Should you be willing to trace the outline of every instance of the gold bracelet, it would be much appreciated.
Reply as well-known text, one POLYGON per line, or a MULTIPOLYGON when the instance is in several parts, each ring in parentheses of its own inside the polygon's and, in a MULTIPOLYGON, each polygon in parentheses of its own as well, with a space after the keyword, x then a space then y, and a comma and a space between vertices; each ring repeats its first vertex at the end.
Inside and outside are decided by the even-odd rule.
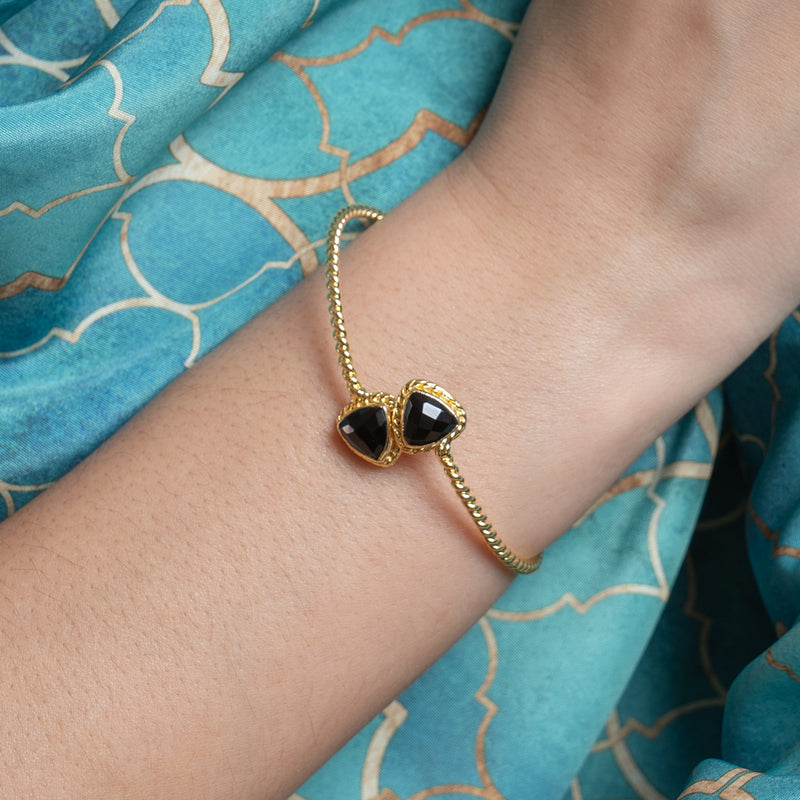
POLYGON ((396 461, 401 452, 412 454, 433 450, 440 460, 451 483, 491 551, 502 563, 515 572, 522 574, 532 573, 540 566, 542 555, 525 559, 513 553, 502 541, 465 483, 451 455, 450 444, 463 430, 466 424, 466 413, 458 401, 440 386, 428 380, 414 380, 407 382, 397 396, 381 392, 371 393, 364 390, 359 382, 350 351, 342 308, 339 275, 339 257, 343 232, 349 222, 358 219, 375 222, 384 218, 381 211, 366 205, 350 205, 341 209, 331 221, 327 242, 326 271, 329 306, 338 357, 351 399, 337 417, 337 428, 343 440, 354 453, 375 465, 387 467, 396 461))

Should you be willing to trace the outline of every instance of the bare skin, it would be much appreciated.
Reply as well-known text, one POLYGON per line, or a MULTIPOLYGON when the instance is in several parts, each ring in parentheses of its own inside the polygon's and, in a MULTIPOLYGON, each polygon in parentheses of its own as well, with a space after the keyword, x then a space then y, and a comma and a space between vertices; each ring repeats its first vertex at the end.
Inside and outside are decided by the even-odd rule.
MULTIPOLYGON (((432 455, 406 458, 389 470, 377 470, 351 456, 332 432, 335 415, 347 400, 332 347, 322 274, 316 274, 185 375, 85 463, 3 525, 0 541, 0 694, 0 795, 42 798, 283 798, 455 641, 507 586, 511 576, 483 549, 432 455)), ((342 277, 353 352, 367 389, 396 391, 412 377, 435 379, 467 408, 470 423, 452 451, 489 514, 513 549, 531 555, 555 540, 648 443, 739 363, 800 300, 800 98, 793 79, 800 71, 800 10, 794 2, 604 2, 538 0, 530 12, 496 101, 476 141, 454 164, 345 251, 342 277), (429 288, 449 276, 447 301, 429 288), (523 415, 518 427, 497 424, 523 415)))

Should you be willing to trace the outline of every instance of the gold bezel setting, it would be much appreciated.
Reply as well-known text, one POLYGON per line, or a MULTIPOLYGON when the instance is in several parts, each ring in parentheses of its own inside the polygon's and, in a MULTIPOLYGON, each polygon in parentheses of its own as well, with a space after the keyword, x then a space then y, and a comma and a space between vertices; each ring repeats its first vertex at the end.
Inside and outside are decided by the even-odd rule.
POLYGON ((392 430, 395 439, 400 450, 406 453, 413 454, 430 451, 448 444, 462 432, 466 424, 466 412, 458 401, 448 392, 436 383, 426 380, 414 379, 405 385, 398 396, 391 422, 392 430), (406 413, 413 394, 429 398, 434 401, 435 406, 442 408, 452 416, 454 427, 448 432, 424 444, 414 445, 409 443, 407 437, 406 413))
POLYGON ((401 453, 392 431, 392 421, 396 404, 396 399, 393 395, 377 392, 379 393, 366 394, 355 397, 349 404, 342 409, 337 418, 337 430, 340 436, 353 453, 373 464, 380 466, 391 466, 401 453), (369 408, 378 408, 383 409, 385 415, 386 429, 386 441, 379 455, 375 457, 364 451, 358 449, 342 428, 342 424, 353 412, 369 408))

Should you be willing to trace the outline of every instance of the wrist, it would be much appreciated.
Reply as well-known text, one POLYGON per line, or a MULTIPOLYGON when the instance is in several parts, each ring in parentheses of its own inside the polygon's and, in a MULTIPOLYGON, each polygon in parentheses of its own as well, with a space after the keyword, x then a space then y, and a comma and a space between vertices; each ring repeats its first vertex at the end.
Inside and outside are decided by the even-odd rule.
POLYGON ((486 420, 525 418, 526 430, 496 458, 505 463, 507 486, 513 486, 506 503, 520 512, 516 524, 542 523, 534 538, 547 529, 545 544, 578 517, 600 492, 664 430, 690 408, 748 353, 732 351, 724 335, 729 322, 715 309, 713 296, 696 259, 720 256, 695 249, 689 236, 655 218, 647 219, 641 211, 629 214, 631 202, 612 186, 597 185, 582 198, 580 182, 538 167, 536 180, 515 184, 506 170, 487 178, 490 162, 480 161, 486 151, 468 151, 443 174, 446 196, 460 224, 465 258, 497 283, 484 301, 489 309, 481 318, 493 320, 492 335, 503 344, 504 353, 486 363, 494 369, 485 379, 503 399, 515 398, 500 416, 487 405, 483 411, 486 420), (561 487, 572 503, 551 497, 531 499, 530 485, 545 484, 554 459, 571 482, 561 487))
MULTIPOLYGON (((551 194, 527 191, 528 215, 507 208, 462 158, 355 243, 345 254, 345 284, 350 286, 347 313, 359 367, 368 389, 392 391, 412 376, 434 380, 452 392, 466 408, 470 425, 454 445, 455 455, 490 516, 512 548, 525 556, 539 551, 565 530, 628 464, 672 421, 672 410, 662 411, 663 388, 655 383, 659 366, 642 359, 643 349, 637 342, 650 322, 645 300, 651 287, 619 279, 621 270, 652 261, 644 243, 625 230, 605 234, 603 218, 554 213, 551 194), (386 285, 398 289, 377 315, 386 285), (594 461, 586 458, 586 441, 595 442, 594 461), (362 264, 370 264, 368 276, 357 272, 362 264), (409 286, 427 287, 421 292, 409 291, 409 286), (630 299, 619 303, 623 291, 630 299)), ((430 472, 431 485, 442 477, 430 472)))

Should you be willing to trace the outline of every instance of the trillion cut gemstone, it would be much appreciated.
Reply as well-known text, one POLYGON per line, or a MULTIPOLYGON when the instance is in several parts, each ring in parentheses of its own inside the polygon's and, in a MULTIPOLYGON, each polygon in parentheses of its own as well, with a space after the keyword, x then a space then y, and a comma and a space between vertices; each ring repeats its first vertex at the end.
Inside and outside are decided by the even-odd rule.
POLYGON ((385 408, 381 405, 369 405, 355 409, 348 414, 339 422, 338 426, 340 433, 349 446, 358 453, 374 461, 378 462, 386 449, 388 438, 388 416, 385 408))
POLYGON ((458 423, 456 416, 444 403, 433 397, 419 392, 412 392, 406 401, 403 412, 403 438, 409 447, 420 447, 437 442, 454 430, 458 423))

